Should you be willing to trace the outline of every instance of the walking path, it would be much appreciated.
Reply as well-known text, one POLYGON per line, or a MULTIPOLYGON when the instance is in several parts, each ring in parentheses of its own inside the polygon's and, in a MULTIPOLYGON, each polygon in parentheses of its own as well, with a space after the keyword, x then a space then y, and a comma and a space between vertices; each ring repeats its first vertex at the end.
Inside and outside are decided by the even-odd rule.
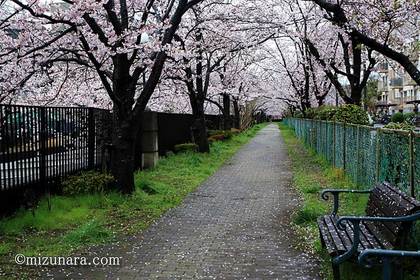
POLYGON ((140 236, 133 237, 122 245, 102 248, 94 253, 100 256, 105 255, 122 256, 122 266, 118 267, 73 269, 64 271, 54 271, 50 278, 97 279, 252 279, 317 279, 317 266, 312 258, 293 249, 293 236, 289 224, 290 214, 297 202, 296 197, 290 187, 291 174, 286 149, 276 125, 272 124, 265 128, 195 192, 188 196, 181 206, 171 210, 140 236))

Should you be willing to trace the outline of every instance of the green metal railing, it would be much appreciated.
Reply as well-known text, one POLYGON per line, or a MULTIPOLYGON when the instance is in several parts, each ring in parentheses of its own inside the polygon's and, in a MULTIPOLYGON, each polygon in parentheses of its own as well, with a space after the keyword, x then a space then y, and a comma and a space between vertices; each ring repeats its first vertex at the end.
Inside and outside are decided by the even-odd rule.
POLYGON ((367 126, 347 124, 317 120, 293 118, 288 118, 284 121, 288 126, 293 128, 298 138, 302 140, 306 146, 313 149, 335 167, 341 169, 361 188, 371 188, 377 182, 387 181, 395 185, 400 189, 414 197, 420 197, 420 155, 420 134, 407 131, 380 129, 367 126))

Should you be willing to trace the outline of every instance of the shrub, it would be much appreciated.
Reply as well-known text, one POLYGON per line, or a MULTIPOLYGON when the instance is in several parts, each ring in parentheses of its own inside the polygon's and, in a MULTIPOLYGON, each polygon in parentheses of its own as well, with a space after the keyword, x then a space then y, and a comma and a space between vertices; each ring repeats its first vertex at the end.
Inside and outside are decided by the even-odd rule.
POLYGON ((294 113, 293 116, 293 117, 298 118, 303 118, 304 117, 302 113, 303 112, 298 111, 294 113))
POLYGON ((174 146, 174 151, 177 153, 186 152, 191 151, 189 152, 194 152, 198 151, 198 145, 194 143, 186 143, 182 144, 179 144, 174 146))
POLYGON ((393 123, 403 123, 405 120, 403 113, 399 112, 398 112, 393 115, 392 114, 391 121, 393 123))
POLYGON ((385 128, 388 129, 402 130, 411 131, 415 129, 415 126, 412 125, 406 122, 396 123, 392 122, 383 127, 385 128))
POLYGON ((233 137, 234 133, 232 131, 228 130, 225 130, 223 134, 225 139, 231 139, 233 137))
POLYGON ((209 141, 219 141, 229 139, 235 134, 237 134, 237 132, 235 133, 229 130, 209 130, 208 133, 209 137, 209 141))
POLYGON ((225 131, 221 130, 207 130, 207 133, 209 137, 216 135, 224 134, 222 133, 225 131))
MULTIPOLYGON (((324 105, 320 107, 314 108, 310 108, 305 111, 305 117, 309 119, 317 119, 321 120, 334 121, 346 123, 359 124, 365 125, 369 124, 369 118, 367 112, 357 105, 353 105, 347 104, 348 105, 343 105, 339 107, 332 106, 328 105, 324 105)), ((300 117, 300 116, 295 114, 295 117, 300 117)))
POLYGON ((231 131, 232 134, 235 135, 242 133, 241 132, 241 130, 236 128, 232 128, 231 131))
POLYGON ((62 190, 64 195, 69 195, 71 196, 80 194, 102 193, 109 190, 111 184, 115 181, 112 175, 106 173, 102 173, 95 171, 86 171, 88 172, 83 172, 78 175, 69 176, 67 179, 62 182, 62 190))
POLYGON ((333 118, 334 121, 338 122, 354 124, 366 125, 369 124, 369 120, 367 112, 363 110, 360 106, 347 104, 348 105, 343 105, 337 108, 333 118))
POLYGON ((316 117, 317 113, 317 108, 310 108, 306 110, 305 113, 305 117, 308 119, 314 119, 316 117))
POLYGON ((222 141, 226 139, 224 134, 217 134, 219 135, 214 135, 209 137, 208 140, 209 142, 222 141))
POLYGON ((417 114, 413 112, 409 113, 404 114, 404 122, 408 123, 409 124, 414 125, 415 121, 416 123, 417 114))
POLYGON ((333 120, 334 117, 337 111, 337 108, 332 106, 322 106, 318 108, 315 111, 315 119, 326 120, 333 120))

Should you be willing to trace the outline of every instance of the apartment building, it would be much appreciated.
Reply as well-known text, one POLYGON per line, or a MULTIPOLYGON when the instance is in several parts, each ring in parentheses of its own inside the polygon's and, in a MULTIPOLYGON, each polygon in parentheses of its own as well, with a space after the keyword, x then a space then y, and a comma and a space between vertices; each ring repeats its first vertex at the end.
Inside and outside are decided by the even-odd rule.
MULTIPOLYGON (((387 62, 383 62, 378 65, 377 71, 379 76, 378 83, 378 98, 377 107, 391 115, 396 112, 412 112, 419 109, 420 99, 420 88, 407 73, 398 64, 387 62)), ((420 70, 420 34, 416 34, 406 45, 406 54, 410 56, 410 58, 417 66, 420 70)))

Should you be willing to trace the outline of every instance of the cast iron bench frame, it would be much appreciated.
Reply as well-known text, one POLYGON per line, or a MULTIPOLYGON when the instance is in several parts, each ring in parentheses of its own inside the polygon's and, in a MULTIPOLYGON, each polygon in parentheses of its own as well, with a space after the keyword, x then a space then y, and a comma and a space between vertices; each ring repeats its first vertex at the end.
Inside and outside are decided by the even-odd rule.
POLYGON ((378 260, 378 264, 382 265, 383 280, 390 280, 392 276, 397 270, 393 271, 392 266, 396 259, 401 258, 420 258, 420 251, 408 251, 404 250, 404 242, 410 231, 415 221, 420 220, 420 202, 412 198, 398 190, 389 183, 384 182, 377 185, 374 189, 366 190, 326 189, 322 191, 321 196, 322 200, 329 200, 331 194, 333 198, 333 209, 331 214, 318 218, 318 224, 322 246, 326 247, 332 259, 332 267, 335 280, 340 279, 339 265, 348 260, 353 258, 357 260, 359 264, 366 267, 370 267, 374 265, 373 259, 378 260), (360 194, 370 194, 368 205, 366 208, 366 213, 372 212, 370 204, 380 203, 382 207, 387 206, 385 210, 394 209, 397 215, 383 215, 377 211, 374 215, 368 216, 348 216, 338 217, 339 203, 339 193, 360 194), (397 231, 395 234, 396 241, 400 245, 396 245, 386 240, 384 231, 389 231, 389 226, 397 231), (399 216, 398 212, 407 213, 399 216), (378 198, 378 193, 382 194, 378 198), (375 224, 381 224, 377 227, 375 224))

